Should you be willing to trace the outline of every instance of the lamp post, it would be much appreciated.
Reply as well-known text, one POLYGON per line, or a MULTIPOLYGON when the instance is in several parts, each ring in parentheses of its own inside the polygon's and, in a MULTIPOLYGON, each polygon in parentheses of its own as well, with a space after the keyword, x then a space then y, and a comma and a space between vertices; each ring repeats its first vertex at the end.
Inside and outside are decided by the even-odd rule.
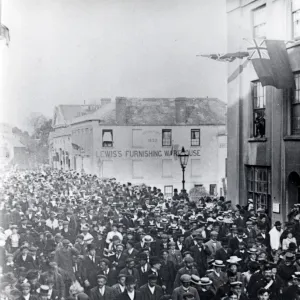
POLYGON ((183 146, 182 149, 178 156, 180 160, 180 164, 182 169, 182 191, 185 192, 185 169, 187 165, 189 156, 189 153, 186 151, 185 150, 183 146))
POLYGON ((81 169, 81 173, 84 173, 84 169, 83 164, 84 154, 85 152, 83 148, 82 148, 80 152, 80 155, 82 160, 81 169))

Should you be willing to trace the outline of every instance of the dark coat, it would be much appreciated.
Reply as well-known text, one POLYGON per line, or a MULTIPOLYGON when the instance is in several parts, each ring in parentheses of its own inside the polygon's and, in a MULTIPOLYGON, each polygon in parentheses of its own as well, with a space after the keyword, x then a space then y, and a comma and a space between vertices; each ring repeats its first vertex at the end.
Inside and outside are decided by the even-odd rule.
POLYGON ((140 280, 140 284, 141 286, 147 283, 148 281, 148 273, 150 270, 150 266, 151 265, 147 264, 147 271, 145 272, 142 271, 142 267, 140 266, 137 267, 137 268, 139 272, 140 280))
POLYGON ((171 293, 173 289, 173 286, 175 278, 176 273, 174 264, 170 261, 165 262, 164 260, 161 265, 160 272, 160 273, 162 280, 162 285, 165 285, 166 287, 167 293, 171 293))
POLYGON ((140 282, 140 278, 139 271, 135 268, 132 269, 132 274, 130 271, 127 267, 123 269, 122 269, 119 274, 123 274, 127 276, 130 275, 134 277, 136 281, 137 286, 139 286, 140 282))
MULTIPOLYGON (((174 289, 173 293, 172 294, 172 300, 181 300, 183 299, 183 295, 185 292, 185 291, 182 286, 179 287, 174 289)), ((200 300, 198 292, 196 289, 197 288, 190 287, 189 290, 189 292, 193 294, 195 299, 196 300, 200 300)))
POLYGON ((155 291, 153 297, 149 289, 148 284, 146 284, 140 287, 141 299, 144 300, 160 300, 160 299, 163 295, 163 291, 161 287, 159 285, 155 285, 155 291))
POLYGON ((209 256, 211 255, 211 251, 205 246, 204 245, 199 249, 198 245, 195 245, 191 247, 192 256, 193 256, 197 265, 197 269, 199 273, 200 277, 203 277, 205 274, 208 267, 207 261, 209 256))
POLYGON ((222 260, 224 262, 229 259, 232 254, 233 253, 231 249, 228 249, 226 253, 224 249, 225 248, 222 248, 218 250, 217 249, 215 259, 218 260, 222 260))
POLYGON ((103 297, 100 293, 98 285, 90 290, 90 300, 112 300, 116 299, 117 295, 116 291, 112 288, 108 286, 105 286, 105 291, 103 297))
POLYGON ((108 274, 104 274, 104 273, 101 269, 98 274, 106 275, 107 277, 107 281, 106 285, 111 287, 112 286, 117 283, 117 278, 119 273, 116 269, 111 269, 113 268, 109 269, 109 270, 108 274))
POLYGON ((90 284, 90 288, 97 286, 97 276, 99 273, 100 269, 99 267, 100 259, 99 257, 95 257, 95 263, 92 261, 88 255, 86 255, 82 263, 83 268, 82 271, 82 281, 88 280, 90 284))
POLYGON ((34 263, 33 259, 31 255, 27 254, 27 256, 25 260, 24 261, 21 254, 16 258, 15 263, 18 267, 18 268, 23 267, 27 270, 25 271, 29 271, 30 269, 34 269, 34 263))
MULTIPOLYGON (((125 289, 125 291, 117 296, 117 300, 131 300, 131 299, 128 295, 127 291, 125 289)), ((142 295, 141 297, 141 292, 136 290, 135 293, 134 300, 143 300, 142 295)))
POLYGON ((116 255, 113 255, 109 257, 109 259, 111 262, 114 267, 115 265, 115 267, 118 272, 122 269, 125 268, 126 264, 126 260, 128 257, 124 250, 123 252, 119 258, 116 257, 116 255))

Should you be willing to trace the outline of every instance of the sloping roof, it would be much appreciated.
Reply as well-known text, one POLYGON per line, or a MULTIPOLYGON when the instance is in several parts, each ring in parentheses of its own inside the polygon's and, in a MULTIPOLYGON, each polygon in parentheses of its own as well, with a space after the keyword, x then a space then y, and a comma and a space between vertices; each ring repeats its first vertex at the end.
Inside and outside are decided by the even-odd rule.
POLYGON ((93 106, 100 108, 101 106, 102 105, 97 105, 91 104, 89 105, 60 105, 55 108, 55 114, 53 122, 53 126, 58 125, 67 125, 71 123, 72 119, 73 119, 79 115, 87 114, 91 114, 95 112, 91 110, 88 109, 93 106), (60 117, 61 115, 62 119, 60 117))
MULTIPOLYGON (((126 101, 125 115, 126 113, 125 125, 205 125, 225 125, 226 121, 226 104, 218 99, 214 98, 183 98, 186 105, 186 114, 185 121, 181 123, 176 122, 176 113, 175 98, 124 98, 126 101)), ((91 114, 79 117, 73 119, 72 123, 75 123, 94 120, 99 120, 102 124, 113 125, 117 125, 116 116, 116 102, 109 104, 95 112, 91 114)))

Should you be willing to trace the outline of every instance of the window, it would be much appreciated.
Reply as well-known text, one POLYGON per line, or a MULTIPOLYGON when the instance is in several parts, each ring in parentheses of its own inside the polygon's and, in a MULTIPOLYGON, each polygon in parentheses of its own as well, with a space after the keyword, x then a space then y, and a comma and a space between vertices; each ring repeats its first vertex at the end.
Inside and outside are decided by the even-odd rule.
POLYGON ((114 177, 113 162, 112 160, 103 160, 102 163, 102 176, 105 178, 110 178, 114 177))
POLYGON ((139 160, 133 160, 132 163, 132 170, 133 170, 132 174, 133 178, 143 178, 143 162, 139 160))
POLYGON ((200 159, 191 159, 191 176, 196 177, 197 177, 201 176, 200 159))
POLYGON ((172 198, 173 196, 173 186, 171 185, 169 186, 164 186, 164 194, 165 198, 172 198))
POLYGON ((266 38, 266 7, 265 5, 253 10, 253 37, 256 38, 266 38))
POLYGON ((253 107, 253 136, 263 138, 265 135, 265 110, 266 104, 265 89, 261 84, 259 81, 256 81, 252 83, 252 87, 253 107))
POLYGON ((162 132, 162 146, 171 146, 172 144, 172 133, 171 129, 163 129, 162 132))
POLYGON ((132 132, 132 146, 135 147, 141 148, 142 146, 142 130, 140 129, 133 129, 132 132))
POLYGON ((200 146, 200 129, 191 129, 191 146, 200 146))
POLYGON ((211 195, 215 195, 217 191, 217 185, 215 184, 210 184, 209 187, 209 194, 211 195))
POLYGON ((295 77, 296 89, 292 92, 291 111, 291 131, 292 135, 300 135, 300 73, 298 73, 293 76, 295 77))
POLYGON ((256 209, 261 208, 269 210, 271 202, 271 172, 269 168, 265 167, 261 167, 249 166, 247 169, 247 183, 248 199, 253 199, 255 211, 256 209))
POLYGON ((293 33, 293 38, 296 39, 300 39, 300 1, 298 0, 293 0, 292 5, 292 11, 293 29, 292 27, 293 33))
POLYGON ((162 162, 162 177, 172 177, 172 159, 163 159, 162 162))
POLYGON ((111 130, 102 130, 102 147, 113 147, 113 131, 111 130))

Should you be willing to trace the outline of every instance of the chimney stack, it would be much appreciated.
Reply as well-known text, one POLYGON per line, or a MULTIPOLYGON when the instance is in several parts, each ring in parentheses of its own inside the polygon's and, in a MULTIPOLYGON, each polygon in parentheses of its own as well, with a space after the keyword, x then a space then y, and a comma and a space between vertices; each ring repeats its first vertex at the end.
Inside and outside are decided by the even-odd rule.
POLYGON ((118 125, 126 125, 126 107, 127 99, 123 97, 117 97, 116 100, 116 121, 118 125))
POLYGON ((186 123, 186 113, 187 115, 186 108, 186 98, 180 97, 182 98, 176 98, 175 101, 176 119, 176 123, 181 124, 186 123))

